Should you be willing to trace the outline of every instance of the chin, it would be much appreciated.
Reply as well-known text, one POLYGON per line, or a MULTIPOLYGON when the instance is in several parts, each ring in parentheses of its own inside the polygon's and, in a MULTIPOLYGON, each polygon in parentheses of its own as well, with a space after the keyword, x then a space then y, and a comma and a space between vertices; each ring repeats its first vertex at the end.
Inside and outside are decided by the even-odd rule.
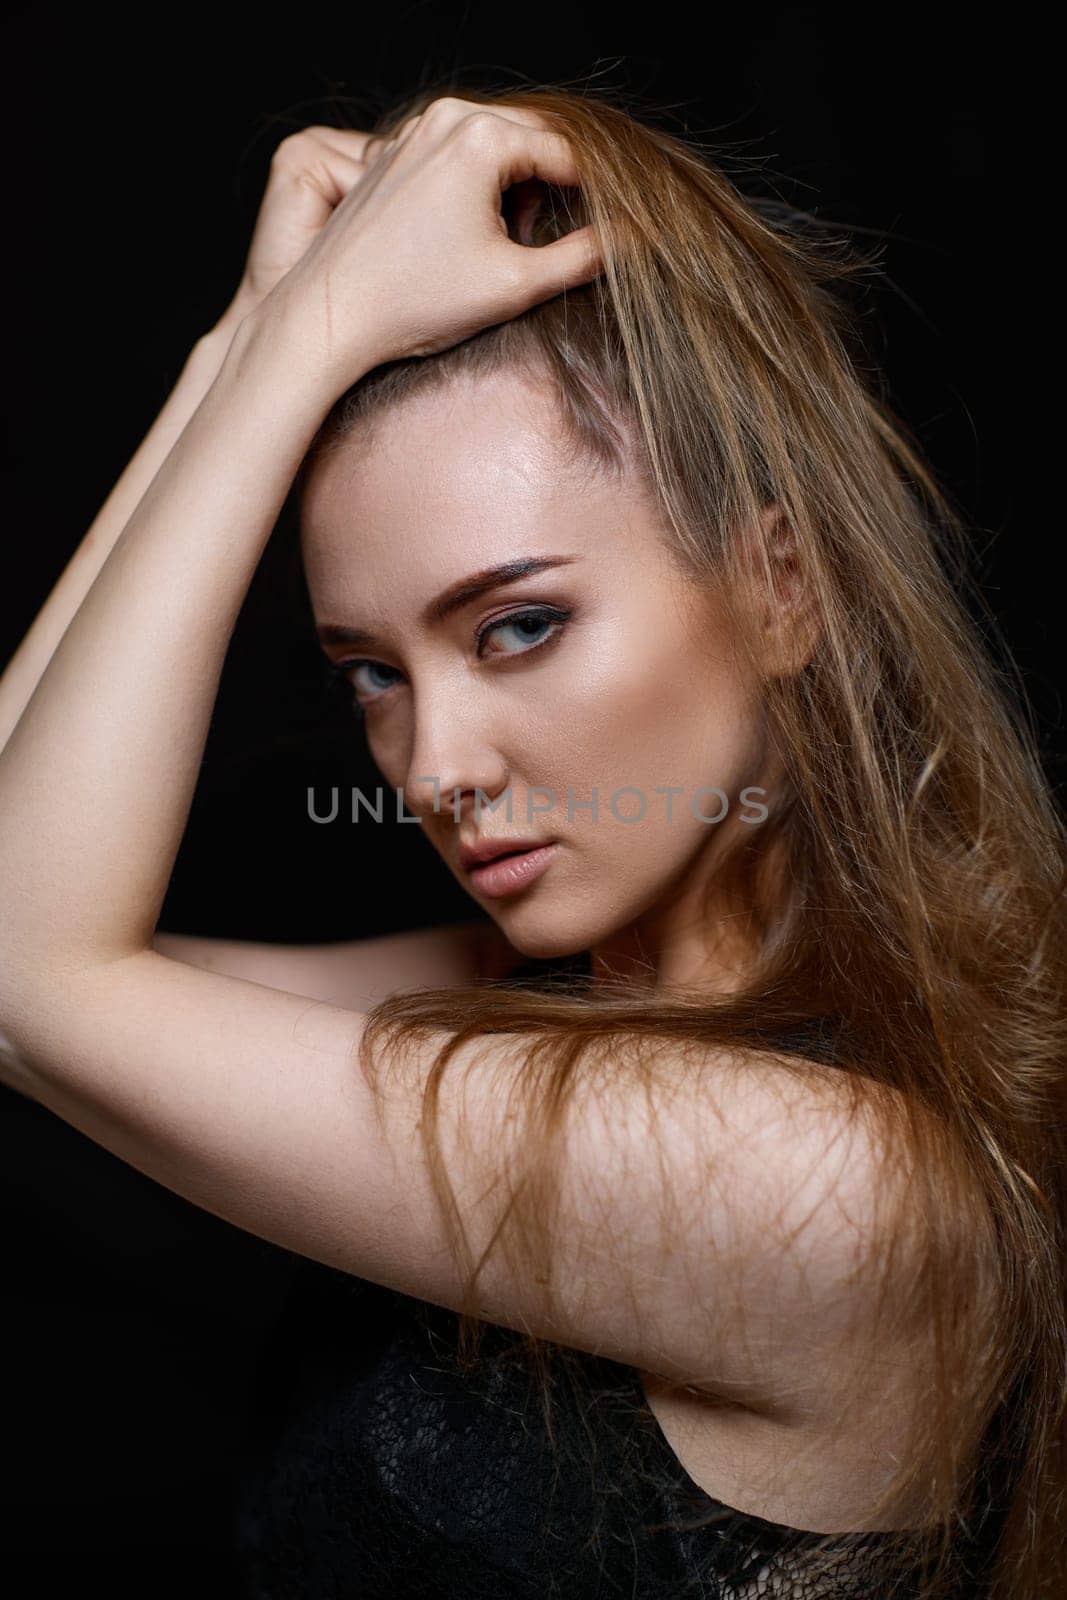
POLYGON ((588 914, 576 911, 568 917, 566 909, 557 902, 536 904, 532 897, 516 897, 511 904, 499 900, 489 909, 489 913, 515 949, 531 960, 556 960, 579 954, 589 949, 606 932, 603 920, 590 921, 588 914))

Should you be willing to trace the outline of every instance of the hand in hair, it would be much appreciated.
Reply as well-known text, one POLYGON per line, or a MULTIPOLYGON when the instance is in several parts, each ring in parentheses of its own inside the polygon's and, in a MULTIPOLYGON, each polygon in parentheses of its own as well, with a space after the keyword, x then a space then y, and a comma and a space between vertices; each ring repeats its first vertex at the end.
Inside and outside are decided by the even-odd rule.
POLYGON ((328 221, 336 207, 360 183, 377 157, 377 137, 365 131, 311 124, 282 139, 274 152, 240 282, 221 321, 234 328, 259 304, 300 259, 328 221))
MULTIPOLYGON (((360 175, 317 231, 299 258, 255 308, 256 324, 281 326, 295 355, 336 398, 371 367, 390 360, 436 353, 597 275, 603 267, 595 230, 590 224, 536 250, 512 239, 500 206, 503 191, 533 179, 559 186, 579 186, 579 176, 570 144, 534 113, 508 106, 506 113, 453 97, 440 97, 393 135, 365 138, 360 175)), ((263 263, 276 262, 266 245, 272 236, 264 219, 263 263)))

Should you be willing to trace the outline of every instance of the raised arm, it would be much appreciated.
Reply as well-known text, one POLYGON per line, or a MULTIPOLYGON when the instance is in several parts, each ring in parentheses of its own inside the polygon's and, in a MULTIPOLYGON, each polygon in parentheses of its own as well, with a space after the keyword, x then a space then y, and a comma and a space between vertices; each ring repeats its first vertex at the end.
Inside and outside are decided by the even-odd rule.
POLYGON ((0 676, 0 749, 10 736, 57 645, 145 490, 217 375, 234 332, 243 314, 231 309, 213 328, 197 340, 184 363, 177 384, 64 568, 47 599, 0 676))
MULTIPOLYGON (((238 329, 220 371, 127 523, 56 649, 0 759, 0 1020, 24 1062, 21 1088, 117 1155, 200 1206, 295 1251, 445 1306, 459 1307, 462 1288, 419 1139, 422 1087, 437 1042, 429 1038, 406 1059, 381 1122, 355 1055, 365 1027, 360 1012, 175 962, 150 947, 195 783, 225 651, 240 604, 295 472, 328 405, 364 371, 391 356, 432 351, 519 311, 595 270, 588 235, 529 251, 501 237, 494 203, 502 186, 533 175, 568 184, 576 177, 563 140, 444 101, 371 177, 368 193, 345 202, 291 275, 238 329)), ((874 1347, 854 1262, 876 1223, 873 1128, 846 1125, 828 1073, 800 1085, 769 1056, 731 1062, 708 1054, 700 1073, 679 1074, 665 1050, 664 1081, 687 1086, 658 1105, 660 1124, 650 1135, 647 1098, 628 1072, 622 1043, 605 1052, 606 1094, 578 1099, 561 1186, 560 1310, 495 1257, 483 1283, 482 1315, 812 1423, 831 1416, 831 1369, 839 1336, 880 1357, 883 1382, 900 1352, 874 1347), (671 1249, 661 1222, 672 1215, 686 1220, 671 1249)), ((476 1255, 495 1214, 490 1177, 514 1152, 506 1089, 526 1040, 476 1039, 461 1054, 477 1139, 459 1143, 460 1100, 447 1073, 442 1101, 446 1160, 476 1255)))
POLYGON ((17 975, 99 966, 149 947, 187 817, 227 643, 256 565, 327 401, 309 385, 283 381, 279 361, 285 350, 273 328, 250 327, 247 318, 238 329, 222 367, 129 519, 63 636, 0 756, 0 897, 4 905, 1 981, 8 992, 17 975))
POLYGON ((450 987, 512 976, 524 961, 497 926, 487 920, 471 919, 449 924, 342 941, 293 944, 156 932, 152 947, 164 956, 208 971, 244 979, 362 1013, 390 994, 426 988, 450 987))
POLYGON ((212 328, 197 340, 182 366, 178 382, 71 557, 23 640, 0 674, 0 750, 7 741, 56 646, 150 482, 218 374, 236 328, 288 272, 329 219, 333 211, 366 170, 367 133, 313 124, 283 139, 275 150, 240 281, 225 311, 212 328))
POLYGON ((293 478, 329 405, 369 368, 394 357, 446 347, 488 323, 504 321, 600 269, 590 227, 537 250, 517 245, 499 232, 499 191, 531 175, 562 182, 575 179, 572 155, 558 135, 446 99, 398 135, 395 155, 381 158, 339 204, 299 261, 238 327, 220 371, 145 491, 52 656, 0 758, 0 891, 6 911, 0 942, 4 991, 42 971, 85 970, 148 951, 186 820, 225 654, 239 608, 293 478))

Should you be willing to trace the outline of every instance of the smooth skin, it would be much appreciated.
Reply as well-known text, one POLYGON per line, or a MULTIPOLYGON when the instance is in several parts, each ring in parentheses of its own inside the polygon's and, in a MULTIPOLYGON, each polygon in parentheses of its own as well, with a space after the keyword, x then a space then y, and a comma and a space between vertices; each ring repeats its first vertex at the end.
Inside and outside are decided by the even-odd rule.
POLYGON ((366 722, 370 750, 390 791, 396 789, 453 872, 522 955, 547 959, 591 949, 596 975, 621 974, 631 983, 730 986, 744 965, 736 936, 713 959, 704 933, 709 921, 722 933, 738 920, 702 910, 724 840, 757 825, 767 810, 741 800, 768 796, 773 780, 756 683, 744 670, 724 613, 667 559, 660 522, 638 484, 567 463, 551 390, 508 372, 419 396, 375 424, 371 443, 357 432, 315 471, 305 490, 301 532, 310 598, 325 652, 343 671, 366 722), (498 899, 480 894, 459 858, 459 845, 479 838, 554 841, 556 854, 545 874, 521 894, 498 899), (552 567, 494 585, 442 618, 424 618, 431 603, 458 581, 530 556, 552 567), (346 644, 340 629, 374 635, 378 648, 346 644))
MULTIPOLYGON (((9 1043, 4 1078, 124 1159, 203 1207, 282 1246, 443 1306, 459 1306, 460 1285, 415 1133, 430 1048, 413 1049, 379 1126, 368 1087, 352 1061, 364 1024, 359 1007, 174 960, 156 947, 158 915, 188 814, 224 657, 237 612, 299 463, 332 400, 379 361, 443 348, 598 271, 593 239, 576 235, 534 252, 508 240, 498 211, 501 188, 533 176, 570 184, 578 179, 566 141, 530 124, 444 98, 370 163, 298 260, 239 322, 219 370, 140 498, 51 656, 0 757, 0 897, 0 1024, 9 1043)), ((658 1412, 675 1446, 711 1492, 743 1510, 822 1532, 859 1527, 899 1442, 890 1424, 827 1450, 842 1362, 869 1366, 872 1401, 896 1395, 915 1352, 886 1348, 864 1315, 869 1287, 850 1271, 872 1216, 872 1153, 863 1137, 844 1141, 832 1074, 798 1085, 763 1054, 732 1065, 709 1050, 703 1076, 663 1106, 654 1144, 623 1076, 609 1105, 583 1096, 572 1127, 561 1199, 560 1318, 552 1321, 539 1290, 495 1262, 482 1279, 482 1315, 627 1362, 646 1375, 650 1399, 668 1377, 690 1385, 691 1400, 658 1412), (667 1251, 659 1223, 665 1182, 690 1225, 667 1251)), ((387 768, 408 772, 408 744, 473 783, 471 760, 503 750, 497 709, 528 671, 474 667, 465 635, 417 633, 408 610, 426 590, 388 589, 379 566, 362 579, 345 565, 329 493, 307 530, 319 605, 346 600, 387 635, 406 680, 374 739, 387 768), (478 684, 477 719, 465 733, 442 688, 442 676, 478 684)), ((476 1200, 511 1138, 496 1078, 513 1063, 514 1042, 484 1040, 465 1049, 478 1137, 469 1151, 452 1140, 457 1105, 445 1082, 446 1154, 476 1250, 492 1217, 476 1200)), ((612 938, 611 838, 575 834, 555 876, 574 920, 564 937, 612 938)), ((601 664, 603 705, 615 691, 613 666, 641 676, 605 622, 625 590, 603 591, 587 572, 587 661, 601 664)), ((551 448, 551 428, 534 395, 512 391, 505 422, 534 458, 551 448)), ((485 495, 487 488, 445 427, 435 442, 443 495, 485 495)), ((543 950, 552 868, 505 931, 543 950)), ((655 882, 647 861, 622 887, 625 915, 642 915, 655 882)), ((760 738, 740 714, 721 738, 742 771, 760 738)), ((685 928, 652 920, 658 970, 668 976, 685 928)), ((523 749, 509 752, 509 771, 548 753, 542 726, 530 706, 523 749)), ((648 527, 627 522, 628 551, 666 584, 648 527)), ((433 550, 433 581, 467 576, 472 548, 433 550)), ((552 505, 531 498, 524 533, 545 536, 552 505)), ((381 492, 370 459, 357 461, 361 497, 381 492)), ((595 494, 569 532, 592 536, 595 494)), ((662 753, 639 739, 643 772, 662 753)), ((694 859, 681 841, 669 872, 694 859)), ((724 640, 712 635, 711 657, 722 669, 724 640)), ((632 852, 632 829, 618 833, 618 850, 632 852)), ((571 699, 572 716, 589 716, 589 703, 571 699)))
MULTIPOLYGON (((220 318, 193 346, 171 394, 82 539, 0 677, 0 751, 8 740, 56 647, 132 513, 181 432, 218 375, 238 326, 297 262, 346 196, 380 154, 381 142, 365 131, 312 125, 283 138, 274 152, 240 282, 220 318)), ((171 958, 364 1012, 388 993, 507 976, 524 960, 492 922, 470 918, 457 923, 370 938, 303 944, 205 937, 156 930, 152 946, 171 958)), ((0 1033, 0 1048, 13 1063, 12 1046, 0 1033)))

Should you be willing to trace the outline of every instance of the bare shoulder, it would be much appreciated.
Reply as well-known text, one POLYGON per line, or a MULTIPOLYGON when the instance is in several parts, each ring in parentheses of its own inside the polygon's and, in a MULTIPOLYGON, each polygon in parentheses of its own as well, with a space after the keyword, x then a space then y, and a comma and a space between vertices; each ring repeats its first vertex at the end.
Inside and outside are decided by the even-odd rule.
POLYGON ((366 938, 318 943, 294 944, 157 932, 152 947, 162 955, 220 975, 240 978, 358 1012, 365 1012, 389 994, 433 987, 452 987, 506 976, 524 960, 492 921, 473 919, 366 938))
MULTIPOLYGON (((868 1374, 856 1450, 871 1449, 870 1401, 892 1399, 898 1370, 910 1381, 911 1351, 896 1348, 868 1323, 869 1280, 858 1268, 880 1223, 881 1176, 862 1123, 846 1116, 816 1062, 799 1078, 767 1054, 656 1042, 653 1061, 622 1036, 605 1039, 576 1083, 550 1163, 515 1112, 514 1087, 534 1035, 486 1035, 465 1040, 437 1085, 439 1151, 474 1260, 479 1260, 478 1311, 485 1320, 600 1355, 703 1394, 699 1411, 674 1412, 676 1427, 704 1441, 707 1486, 727 1503, 812 1527, 863 1511, 838 1499, 781 1503, 754 1476, 771 1452, 828 1451, 840 1372, 868 1374), (551 1283, 493 1245, 500 1231, 500 1174, 519 1184, 536 1177, 551 1241, 551 1283), (745 1482, 724 1493, 729 1459, 748 1461, 745 1482), (722 1401, 735 1409, 726 1437, 722 1401)), ((348 973, 345 997, 323 999, 302 982, 215 970, 170 955, 164 934, 159 946, 81 973, 47 973, 10 1018, 14 1043, 26 1055, 34 1097, 141 1171, 244 1230, 361 1278, 457 1311, 467 1302, 468 1267, 456 1258, 425 1140, 425 1092, 443 1036, 415 1034, 379 1098, 359 1064, 367 1024, 348 973)), ((493 951, 482 924, 426 930, 436 963, 415 957, 417 933, 372 940, 383 966, 361 968, 359 981, 372 997, 400 986, 465 981, 493 951)), ((911 1276, 907 1258, 898 1261, 891 1299, 911 1276)), ((883 1457, 900 1456, 893 1432, 878 1441, 883 1457)), ((232 963, 243 953, 232 948, 198 954, 232 963)), ((842 1489, 859 1479, 853 1458, 842 1489)))

